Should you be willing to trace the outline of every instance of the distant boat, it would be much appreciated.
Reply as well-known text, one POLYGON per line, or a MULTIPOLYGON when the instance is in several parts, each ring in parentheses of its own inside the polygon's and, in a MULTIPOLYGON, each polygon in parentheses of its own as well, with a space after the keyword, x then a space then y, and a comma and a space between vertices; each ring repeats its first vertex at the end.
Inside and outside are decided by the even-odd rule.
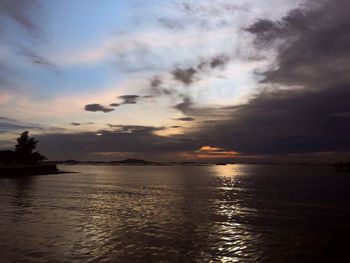
POLYGON ((216 163, 216 165, 227 165, 227 163, 216 163))

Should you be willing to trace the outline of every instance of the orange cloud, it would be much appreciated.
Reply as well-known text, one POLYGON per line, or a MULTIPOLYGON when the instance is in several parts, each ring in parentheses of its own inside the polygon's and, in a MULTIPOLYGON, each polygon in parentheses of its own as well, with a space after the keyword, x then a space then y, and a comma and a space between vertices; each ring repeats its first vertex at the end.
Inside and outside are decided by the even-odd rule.
POLYGON ((183 155, 184 157, 189 158, 209 159, 225 159, 230 158, 239 157, 240 153, 233 151, 226 150, 222 148, 210 146, 202 146, 200 149, 194 152, 188 152, 183 155))

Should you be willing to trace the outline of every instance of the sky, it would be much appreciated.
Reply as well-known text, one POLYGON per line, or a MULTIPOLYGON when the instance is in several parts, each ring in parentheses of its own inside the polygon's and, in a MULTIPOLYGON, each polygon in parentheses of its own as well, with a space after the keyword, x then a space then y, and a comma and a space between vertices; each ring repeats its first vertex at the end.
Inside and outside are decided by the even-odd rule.
POLYGON ((139 158, 156 161, 260 161, 283 160, 296 162, 307 161, 323 162, 350 158, 350 33, 349 1, 343 0, 258 1, 254 0, 173 0, 169 1, 151 0, 56 1, 46 0, 0 0, 0 149, 12 149, 17 136, 26 129, 39 141, 39 150, 51 160, 118 160, 126 158, 139 158))

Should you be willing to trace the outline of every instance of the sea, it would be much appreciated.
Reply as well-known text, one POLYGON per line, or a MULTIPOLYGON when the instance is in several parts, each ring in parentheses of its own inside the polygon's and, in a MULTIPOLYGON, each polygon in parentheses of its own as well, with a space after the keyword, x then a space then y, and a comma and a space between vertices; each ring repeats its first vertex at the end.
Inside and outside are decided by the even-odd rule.
POLYGON ((61 165, 59 169, 75 173, 7 178, 0 178, 0 262, 338 262, 337 255, 346 256, 349 250, 350 198, 350 174, 335 173, 332 166, 322 165, 278 165, 235 164, 231 165, 191 166, 118 166, 96 165, 61 165))

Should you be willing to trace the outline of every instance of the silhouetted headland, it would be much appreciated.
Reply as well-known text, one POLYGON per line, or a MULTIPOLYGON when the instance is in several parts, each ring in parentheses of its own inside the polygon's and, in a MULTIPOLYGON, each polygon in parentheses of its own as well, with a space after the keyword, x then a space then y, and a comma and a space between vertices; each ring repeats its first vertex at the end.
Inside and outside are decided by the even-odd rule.
POLYGON ((35 175, 54 174, 60 172, 55 164, 40 164, 30 165, 18 164, 14 164, 12 165, 8 165, 0 166, 0 173, 2 177, 5 176, 16 176, 35 175))
POLYGON ((34 151, 38 142, 36 139, 29 137, 29 131, 24 131, 17 140, 17 143, 14 150, 8 150, 0 151, 0 176, 14 176, 37 175, 58 173, 59 171, 57 168, 56 164, 42 163, 46 158, 46 157, 38 152, 39 151, 34 151))
POLYGON ((350 162, 339 162, 335 164, 334 167, 335 171, 339 173, 343 172, 348 173, 350 173, 350 162))

